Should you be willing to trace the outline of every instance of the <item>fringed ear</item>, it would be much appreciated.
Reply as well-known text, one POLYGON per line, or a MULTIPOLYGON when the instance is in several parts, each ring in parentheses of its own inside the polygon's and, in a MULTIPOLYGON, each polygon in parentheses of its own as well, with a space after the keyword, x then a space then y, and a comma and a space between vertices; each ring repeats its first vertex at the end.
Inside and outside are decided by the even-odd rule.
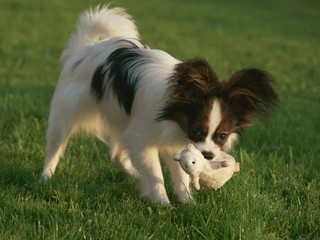
POLYGON ((218 82, 218 78, 216 74, 205 59, 199 58, 193 58, 176 65, 174 73, 171 78, 171 83, 175 86, 173 93, 175 97, 179 97, 185 99, 189 99, 206 96, 208 95, 208 93, 216 90, 217 86, 219 86, 218 82))
POLYGON ((224 83, 224 97, 228 103, 228 104, 238 121, 238 124, 242 127, 248 126, 254 124, 258 122, 254 115, 268 116, 270 111, 278 104, 278 96, 272 87, 272 83, 275 82, 271 75, 264 71, 257 69, 245 69, 236 73, 231 77, 229 81, 224 83))

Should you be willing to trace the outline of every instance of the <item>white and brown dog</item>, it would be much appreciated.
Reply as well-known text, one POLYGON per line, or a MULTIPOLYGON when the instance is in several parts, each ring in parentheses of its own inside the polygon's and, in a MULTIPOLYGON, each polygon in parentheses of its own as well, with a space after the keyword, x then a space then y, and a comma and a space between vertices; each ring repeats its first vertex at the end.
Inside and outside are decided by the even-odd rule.
POLYGON ((160 50, 151 49, 141 43, 137 29, 132 19, 124 10, 119 8, 100 7, 84 12, 79 19, 76 32, 71 38, 61 57, 63 69, 52 100, 47 137, 47 156, 42 175, 46 180, 52 176, 67 144, 69 137, 80 129, 84 129, 95 135, 111 147, 112 158, 129 174, 139 176, 143 184, 141 195, 157 202, 165 204, 169 203, 164 183, 159 157, 159 152, 164 156, 171 172, 174 190, 179 202, 184 204, 190 200, 189 177, 173 159, 173 155, 180 152, 190 142, 209 160, 218 158, 222 148, 230 148, 243 128, 256 123, 255 115, 266 115, 277 103, 277 95, 271 86, 272 78, 266 72, 256 69, 245 69, 235 73, 228 81, 220 80, 205 59, 199 58, 181 61, 160 50))

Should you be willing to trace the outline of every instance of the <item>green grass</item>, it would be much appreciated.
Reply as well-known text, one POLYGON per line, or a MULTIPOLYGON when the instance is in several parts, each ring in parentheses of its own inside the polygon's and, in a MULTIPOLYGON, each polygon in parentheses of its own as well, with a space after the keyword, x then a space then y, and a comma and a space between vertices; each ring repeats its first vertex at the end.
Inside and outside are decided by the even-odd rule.
POLYGON ((52 181, 39 186, 38 181, 45 158, 45 133, 50 101, 61 69, 58 59, 67 39, 74 30, 78 13, 89 7, 98 4, 98 0, 62 1, 12 0, 0 2, 0 232, 0 239, 320 239, 320 233, 320 81, 320 27, 320 3, 315 0, 213 1, 209 0, 191 1, 147 1, 138 4, 133 0, 116 2, 112 5, 127 8, 137 21, 144 42, 153 48, 163 49, 180 59, 202 56, 206 57, 221 78, 241 68, 250 66, 262 68, 272 73, 278 81, 277 89, 281 100, 280 106, 266 125, 265 129, 257 127, 249 128, 232 154, 241 162, 241 172, 235 176, 223 187, 215 192, 204 189, 194 194, 198 206, 179 206, 175 201, 169 184, 168 193, 175 207, 171 209, 138 199, 137 182, 130 181, 109 159, 107 147, 100 142, 81 133, 72 139, 52 181))

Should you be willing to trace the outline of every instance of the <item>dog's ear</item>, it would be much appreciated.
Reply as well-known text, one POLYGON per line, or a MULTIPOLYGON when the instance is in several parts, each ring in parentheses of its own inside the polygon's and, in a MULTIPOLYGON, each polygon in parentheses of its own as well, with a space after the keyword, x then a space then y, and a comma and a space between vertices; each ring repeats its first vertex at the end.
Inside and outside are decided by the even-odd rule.
POLYGON ((187 100, 205 96, 212 95, 211 91, 212 92, 217 90, 218 85, 218 78, 216 74, 205 59, 199 58, 193 58, 176 65, 174 73, 171 77, 171 82, 174 86, 173 93, 175 98, 181 98, 187 100))
POLYGON ((239 126, 244 127, 257 123, 256 115, 268 116, 270 111, 278 104, 278 97, 277 93, 273 90, 272 84, 275 82, 271 75, 264 71, 257 69, 244 69, 232 75, 229 81, 223 83, 223 92, 224 98, 232 110, 233 114, 237 118, 239 126))

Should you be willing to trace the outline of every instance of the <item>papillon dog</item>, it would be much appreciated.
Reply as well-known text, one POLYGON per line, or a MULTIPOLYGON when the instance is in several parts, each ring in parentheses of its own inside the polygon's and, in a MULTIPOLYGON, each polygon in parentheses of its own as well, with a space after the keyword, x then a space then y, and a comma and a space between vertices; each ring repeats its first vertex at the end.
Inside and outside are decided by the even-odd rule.
POLYGON ((229 80, 219 80, 216 74, 205 59, 197 58, 181 61, 161 50, 151 49, 139 41, 140 37, 134 22, 124 9, 105 6, 89 10, 80 15, 77 26, 77 32, 72 35, 60 59, 63 67, 51 104, 47 135, 47 155, 42 175, 44 179, 49 179, 54 173, 59 160, 65 149, 70 136, 80 129, 84 129, 98 137, 110 147, 112 157, 126 173, 138 177, 142 184, 141 196, 165 204, 170 204, 166 191, 159 156, 159 152, 167 165, 172 176, 173 190, 179 202, 184 204, 192 200, 189 187, 189 177, 172 157, 191 143, 199 150, 208 161, 219 159, 220 151, 229 149, 245 127, 255 124, 257 115, 267 115, 277 103, 278 97, 272 86, 273 79, 267 72, 257 69, 245 69, 235 73, 229 80))

